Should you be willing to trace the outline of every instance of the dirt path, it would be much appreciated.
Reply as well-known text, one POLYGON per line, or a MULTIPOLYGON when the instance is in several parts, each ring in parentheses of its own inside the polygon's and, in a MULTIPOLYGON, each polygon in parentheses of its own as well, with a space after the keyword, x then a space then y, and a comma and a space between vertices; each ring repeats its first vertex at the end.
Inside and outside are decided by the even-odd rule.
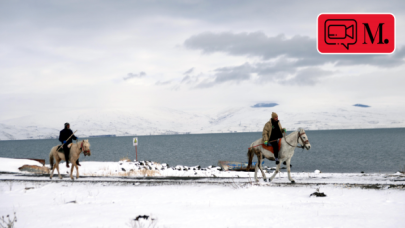
POLYGON ((383 184, 355 183, 344 183, 322 182, 317 183, 299 182, 292 184, 288 182, 281 182, 279 181, 270 183, 264 182, 255 183, 249 178, 200 178, 196 177, 192 178, 188 177, 153 177, 131 178, 124 178, 114 177, 108 178, 104 177, 100 178, 94 177, 82 177, 78 180, 71 181, 69 177, 64 175, 64 178, 60 180, 56 177, 52 180, 43 177, 50 178, 46 175, 26 176, 20 175, 16 178, 11 177, 3 178, 0 174, 0 182, 11 182, 34 183, 62 183, 81 184, 79 183, 108 185, 125 186, 131 185, 138 186, 157 186, 180 185, 219 185, 228 186, 236 188, 242 188, 250 186, 273 187, 305 187, 328 186, 333 186, 345 188, 377 189, 383 190, 386 189, 394 189, 405 190, 405 184, 401 183, 383 184))

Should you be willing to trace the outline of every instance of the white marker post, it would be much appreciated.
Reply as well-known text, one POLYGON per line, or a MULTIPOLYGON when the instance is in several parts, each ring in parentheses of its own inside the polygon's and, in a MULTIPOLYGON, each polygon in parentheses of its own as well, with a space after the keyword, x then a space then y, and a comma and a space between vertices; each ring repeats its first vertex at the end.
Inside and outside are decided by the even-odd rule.
POLYGON ((135 146, 136 156, 136 162, 138 160, 137 157, 137 152, 138 138, 136 137, 134 138, 133 139, 133 146, 135 146))

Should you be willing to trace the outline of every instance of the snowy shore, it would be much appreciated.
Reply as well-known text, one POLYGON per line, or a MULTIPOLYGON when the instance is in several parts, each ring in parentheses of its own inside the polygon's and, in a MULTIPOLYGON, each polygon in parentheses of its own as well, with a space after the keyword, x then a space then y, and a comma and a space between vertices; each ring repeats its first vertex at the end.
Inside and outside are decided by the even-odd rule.
MULTIPOLYGON (((177 227, 401 227, 405 221, 403 214, 405 210, 405 193, 404 189, 405 177, 402 173, 383 174, 379 173, 301 173, 293 172, 292 176, 297 182, 296 186, 289 184, 285 170, 270 183, 261 181, 257 184, 253 182, 253 172, 243 172, 221 171, 216 167, 168 167, 163 164, 149 164, 147 169, 134 170, 142 166, 133 162, 82 162, 79 179, 71 181, 69 175, 64 175, 61 182, 56 173, 53 180, 49 180, 49 175, 37 175, 17 169, 25 164, 42 166, 41 163, 31 160, 0 158, 0 216, 13 215, 15 211, 18 219, 14 227, 143 227, 177 227), (375 185, 383 187, 376 189, 356 188, 355 186, 375 185), (318 190, 326 194, 326 197, 309 197, 318 190), (133 220, 141 215, 149 216, 148 220, 133 220)), ((61 164, 61 173, 66 174, 68 170, 61 164)))
MULTIPOLYGON (((189 167, 180 165, 172 166, 165 164, 161 164, 150 161, 127 161, 123 160, 115 162, 81 162, 82 166, 79 169, 80 178, 74 181, 88 181, 92 180, 101 181, 106 180, 129 181, 138 179, 155 180, 161 180, 173 178, 180 180, 188 180, 206 182, 228 182, 231 180, 234 182, 253 182, 254 172, 245 172, 225 171, 221 170, 221 167, 215 166, 204 167, 196 166, 189 167)), ((395 173, 323 173, 317 169, 312 172, 292 172, 292 176, 298 182, 303 182, 313 184, 374 184, 387 185, 404 184, 405 179, 405 175, 399 172, 395 173)), ((49 174, 37 175, 33 177, 33 173, 19 170, 20 167, 27 165, 50 168, 49 164, 44 165, 37 161, 26 159, 0 158, 0 172, 20 175, 2 175, 2 179, 22 179, 49 180, 49 174)), ((281 171, 272 182, 274 183, 289 183, 286 170, 283 164, 281 171)), ((66 168, 65 163, 60 163, 59 168, 60 172, 64 180, 70 180, 70 168, 66 168)), ((265 167, 265 173, 268 179, 271 175, 275 167, 265 167)), ((55 168, 53 180, 58 180, 58 174, 55 168)), ((73 176, 76 177, 76 170, 73 170, 73 176)), ((263 176, 258 171, 258 177, 263 176)))

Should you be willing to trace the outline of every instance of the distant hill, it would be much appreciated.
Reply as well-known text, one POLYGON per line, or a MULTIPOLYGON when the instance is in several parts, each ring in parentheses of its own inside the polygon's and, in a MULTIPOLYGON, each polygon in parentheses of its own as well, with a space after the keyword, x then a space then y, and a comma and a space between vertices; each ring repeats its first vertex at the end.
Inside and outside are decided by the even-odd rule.
POLYGON ((263 108, 270 107, 274 107, 278 105, 277 103, 259 103, 254 105, 251 107, 256 108, 263 108))
POLYGON ((265 123, 271 118, 271 112, 277 112, 282 125, 289 130, 295 130, 299 127, 312 130, 325 129, 389 128, 405 127, 405 107, 369 107, 365 109, 360 109, 356 106, 341 106, 327 105, 315 107, 305 104, 283 105, 267 108, 247 107, 231 108, 219 110, 215 113, 202 114, 197 111, 184 111, 167 108, 138 108, 134 110, 93 110, 79 111, 75 110, 70 112, 64 111, 56 111, 47 115, 41 113, 7 120, 0 122, 0 140, 31 139, 57 138, 65 122, 70 122, 72 130, 79 130, 76 134, 79 138, 94 136, 115 136, 154 135, 211 133, 246 132, 261 132, 265 123))
POLYGON ((362 104, 356 104, 352 106, 365 108, 371 107, 370 106, 362 104))

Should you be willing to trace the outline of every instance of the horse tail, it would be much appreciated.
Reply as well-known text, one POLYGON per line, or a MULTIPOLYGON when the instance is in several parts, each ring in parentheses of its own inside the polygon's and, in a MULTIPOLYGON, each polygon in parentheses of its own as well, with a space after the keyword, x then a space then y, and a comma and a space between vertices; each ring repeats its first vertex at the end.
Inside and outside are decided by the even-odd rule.
POLYGON ((54 148, 52 148, 49 155, 50 163, 50 170, 54 169, 53 168, 54 162, 54 157, 53 152, 54 148))
POLYGON ((249 148, 248 151, 247 155, 248 159, 248 165, 246 169, 246 171, 249 171, 251 167, 254 154, 254 148, 249 148))

